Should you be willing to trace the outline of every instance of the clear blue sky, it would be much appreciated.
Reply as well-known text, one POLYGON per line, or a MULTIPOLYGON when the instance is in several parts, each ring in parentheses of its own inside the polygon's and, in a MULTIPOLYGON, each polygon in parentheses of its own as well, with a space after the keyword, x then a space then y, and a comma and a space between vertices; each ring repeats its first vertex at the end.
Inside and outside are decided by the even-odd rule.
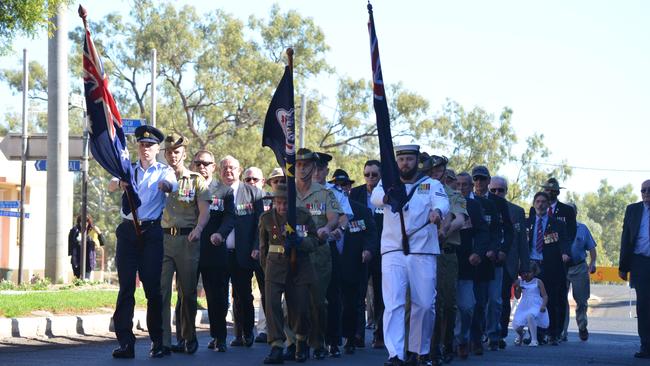
MULTIPOLYGON (((402 81, 406 87, 421 94, 431 102, 432 111, 438 111, 448 97, 469 108, 479 106, 497 115, 505 105, 513 109, 513 124, 520 141, 535 132, 545 133, 547 146, 554 152, 547 162, 556 164, 565 158, 571 166, 603 169, 641 170, 645 172, 575 169, 571 179, 563 183, 569 190, 583 193, 595 190, 600 180, 606 178, 616 187, 632 182, 636 192, 642 181, 650 177, 647 143, 650 99, 650 1, 520 1, 516 0, 407 1, 373 1, 385 83, 402 81)), ((366 1, 334 0, 326 1, 283 0, 278 2, 283 10, 294 9, 311 18, 323 29, 331 49, 327 61, 336 67, 337 74, 356 78, 370 78, 366 1)), ((177 1, 192 4, 203 12, 219 7, 244 20, 251 14, 264 17, 274 1, 260 0, 217 2, 207 6, 204 1, 177 1)), ((34 58, 46 64, 46 40, 44 36, 34 41, 17 40, 14 45, 16 52, 13 56, 0 58, 1 67, 20 67, 21 48, 27 47, 34 58)), ((113 11, 128 13, 129 2, 123 0, 105 1, 86 1, 92 22, 113 11)), ((20 98, 12 97, 4 84, 0 89, 0 108, 20 110, 20 98)), ((325 95, 334 95, 336 84, 322 81, 316 84, 325 95)), ((69 16, 70 29, 82 23, 72 9, 69 16)), ((501 173, 508 175, 515 167, 505 167, 501 173)), ((333 106, 331 98, 326 104, 333 106)))

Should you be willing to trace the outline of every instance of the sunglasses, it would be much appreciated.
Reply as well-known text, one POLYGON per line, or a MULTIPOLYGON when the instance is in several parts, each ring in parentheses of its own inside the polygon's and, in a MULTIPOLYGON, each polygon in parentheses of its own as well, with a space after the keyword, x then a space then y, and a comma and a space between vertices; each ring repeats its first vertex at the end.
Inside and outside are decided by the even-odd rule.
POLYGON ((212 164, 213 164, 213 162, 205 161, 204 161, 197 160, 193 161, 193 164, 197 166, 206 166, 206 167, 212 164))
POLYGON ((650 193, 650 188, 642 188, 641 191, 642 194, 649 193, 650 193))
POLYGON ((492 188, 491 187, 490 192, 495 193, 505 193, 505 188, 492 188))
POLYGON ((258 182, 260 179, 261 178, 251 177, 246 177, 245 180, 245 182, 258 182))
POLYGON ((379 173, 374 172, 370 172, 368 173, 364 173, 364 177, 372 177, 374 178, 379 177, 379 173))

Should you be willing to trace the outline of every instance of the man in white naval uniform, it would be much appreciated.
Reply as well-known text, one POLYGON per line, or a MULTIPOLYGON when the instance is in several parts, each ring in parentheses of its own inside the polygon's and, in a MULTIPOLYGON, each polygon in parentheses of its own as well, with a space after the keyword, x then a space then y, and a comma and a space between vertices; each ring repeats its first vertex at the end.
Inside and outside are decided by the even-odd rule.
MULTIPOLYGON (((437 226, 449 210, 449 202, 443 186, 438 181, 426 176, 418 174, 418 165, 419 145, 395 146, 396 158, 401 181, 406 185, 406 192, 410 198, 402 210, 409 247, 409 253, 405 254, 402 243, 402 232, 399 213, 394 213, 389 205, 381 181, 371 194, 371 203, 377 207, 384 207, 384 227, 381 238, 382 272, 383 283, 382 288, 385 307, 383 322, 384 341, 389 354, 387 365, 397 366, 405 364, 414 365, 418 363, 419 356, 427 356, 429 352, 435 317, 436 275, 436 255, 440 254, 437 226), (410 289, 411 305, 408 351, 404 355, 405 327, 405 308, 407 287, 410 289)), ((422 363, 428 358, 422 357, 422 363)))

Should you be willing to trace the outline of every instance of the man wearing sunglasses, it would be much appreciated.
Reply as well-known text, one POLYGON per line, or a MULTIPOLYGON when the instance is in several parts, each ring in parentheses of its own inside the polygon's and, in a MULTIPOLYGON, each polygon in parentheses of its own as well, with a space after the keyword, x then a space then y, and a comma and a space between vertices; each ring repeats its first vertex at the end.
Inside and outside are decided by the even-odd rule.
MULTIPOLYGON (((245 183, 263 191, 265 182, 261 169, 253 166, 246 169, 243 174, 245 183)), ((254 338, 256 343, 267 343, 267 337, 266 320, 264 310, 265 305, 262 301, 262 303, 258 310, 258 322, 256 326, 257 336, 254 338)), ((259 263, 256 263, 254 269, 255 278, 258 284, 258 288, 260 291, 260 298, 264 291, 264 286, 265 282, 263 269, 259 263)), ((266 202, 268 198, 265 192, 263 201, 264 205, 264 211, 268 211, 271 207, 271 204, 266 202)))
POLYGON ((171 133, 164 139, 164 155, 169 165, 174 171, 179 185, 178 191, 168 195, 163 213, 161 225, 164 233, 164 253, 161 276, 161 289, 163 304, 163 346, 175 352, 181 352, 193 354, 198 348, 194 319, 197 311, 197 274, 199 262, 201 234, 209 219, 209 205, 210 197, 205 180, 201 175, 188 169, 183 165, 186 158, 186 149, 189 143, 188 139, 176 133, 171 133), (175 332, 181 334, 181 339, 177 345, 171 346, 171 315, 170 306, 172 291, 172 281, 175 273, 181 319, 175 332))
MULTIPOLYGON (((498 346, 503 350, 506 346, 506 341, 511 310, 511 305, 510 301, 512 284, 517 277, 519 273, 528 271, 530 254, 526 234, 526 223, 525 210, 521 207, 510 202, 507 202, 508 207, 513 226, 513 241, 512 246, 509 250, 504 269, 501 295, 502 297, 502 310, 500 320, 500 338, 498 346)), ((491 178, 489 185, 488 185, 490 193, 505 199, 508 191, 508 182, 504 177, 496 176, 491 178)))
POLYGON ((489 224, 492 241, 492 250, 487 253, 489 260, 479 266, 486 266, 486 275, 482 281, 476 282, 478 294, 472 329, 473 348, 476 355, 481 355, 483 351, 481 340, 485 332, 489 341, 488 346, 491 351, 497 351, 500 338, 498 329, 502 310, 502 299, 501 295, 503 272, 503 267, 509 250, 512 246, 513 236, 513 229, 506 199, 487 191, 491 178, 488 168, 479 164, 472 169, 472 177, 474 185, 473 195, 478 198, 489 218, 489 224))
MULTIPOLYGON (((383 228, 383 208, 374 206, 370 201, 372 191, 377 185, 381 178, 381 163, 377 160, 368 160, 364 165, 364 176, 365 184, 352 188, 349 196, 351 201, 352 200, 365 205, 373 212, 373 216, 377 229, 376 243, 372 243, 372 248, 377 248, 376 252, 372 252, 372 258, 368 266, 368 275, 371 280, 372 290, 372 321, 374 326, 372 347, 378 349, 384 348, 383 333, 383 320, 384 306, 382 294, 381 256, 379 252, 379 241, 383 228)), ((365 281, 361 289, 358 319, 359 321, 356 347, 361 347, 365 346, 365 300, 367 292, 368 281, 365 281)))
POLYGON ((642 202, 635 203, 627 206, 624 221, 621 242, 619 266, 619 277, 627 282, 629 276, 630 286, 635 288, 637 301, 636 305, 638 332, 641 343, 640 350, 633 355, 637 358, 650 359, 650 250, 650 179, 642 183, 641 192, 642 202))
POLYGON ((205 149, 195 153, 192 164, 195 170, 205 178, 210 194, 210 218, 201 236, 199 267, 199 273, 201 277, 207 300, 211 340, 207 347, 218 352, 226 352, 226 338, 227 334, 226 321, 226 315, 229 307, 228 300, 229 276, 227 269, 228 253, 224 242, 234 228, 235 218, 234 196, 232 188, 213 178, 216 167, 214 155, 205 149))

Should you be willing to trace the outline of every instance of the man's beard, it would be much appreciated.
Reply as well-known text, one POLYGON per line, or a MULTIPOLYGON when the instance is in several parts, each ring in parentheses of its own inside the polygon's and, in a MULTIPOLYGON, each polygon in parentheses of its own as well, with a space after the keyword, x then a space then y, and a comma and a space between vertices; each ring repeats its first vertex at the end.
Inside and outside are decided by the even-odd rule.
POLYGON ((417 169, 417 165, 410 170, 405 172, 401 170, 399 172, 401 178, 405 180, 411 180, 416 174, 418 170, 417 169))

